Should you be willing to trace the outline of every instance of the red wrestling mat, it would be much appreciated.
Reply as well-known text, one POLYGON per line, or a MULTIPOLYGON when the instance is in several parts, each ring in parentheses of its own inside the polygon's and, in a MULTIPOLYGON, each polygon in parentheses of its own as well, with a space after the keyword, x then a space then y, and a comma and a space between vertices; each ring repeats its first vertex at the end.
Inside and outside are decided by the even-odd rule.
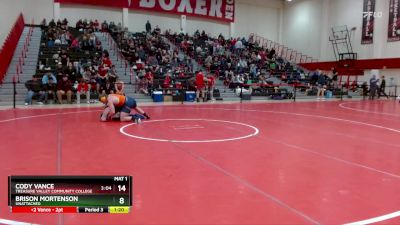
POLYGON ((28 224, 241 224, 340 224, 368 220, 363 223, 400 224, 400 196, 400 103, 393 101, 359 102, 335 102, 264 104, 191 105, 144 107, 152 119, 139 125, 127 123, 98 121, 100 112, 96 109, 24 109, 0 111, 0 139, 1 143, 0 170, 0 224, 13 224, 18 221, 28 224), (133 176, 134 205, 131 213, 123 215, 101 214, 11 214, 7 205, 7 175, 109 175, 124 174, 133 176))

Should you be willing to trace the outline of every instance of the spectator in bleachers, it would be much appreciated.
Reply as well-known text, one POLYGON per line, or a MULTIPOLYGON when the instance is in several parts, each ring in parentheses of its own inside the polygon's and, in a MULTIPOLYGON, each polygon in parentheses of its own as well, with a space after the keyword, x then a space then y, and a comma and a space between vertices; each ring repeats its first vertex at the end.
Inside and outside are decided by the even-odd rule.
POLYGON ((108 79, 108 69, 102 65, 99 67, 96 79, 97 85, 97 92, 101 94, 100 89, 104 89, 105 84, 108 79))
POLYGON ((101 31, 104 32, 108 32, 109 31, 108 26, 108 24, 106 20, 101 24, 101 31))
POLYGON ((70 60, 70 59, 69 55, 65 49, 62 49, 60 54, 59 57, 58 61, 61 62, 62 66, 65 67, 69 64, 70 60))
POLYGON ((96 51, 98 52, 102 52, 102 44, 100 40, 96 38, 96 51))
POLYGON ((54 99, 56 97, 57 85, 54 77, 54 80, 53 77, 49 77, 48 80, 48 81, 44 86, 43 84, 43 88, 45 99, 44 103, 47 104, 48 104, 49 95, 52 95, 54 99))
POLYGON ((71 82, 65 74, 57 84, 57 93, 58 103, 61 104, 62 104, 62 99, 65 94, 67 97, 67 101, 70 105, 72 102, 72 84, 71 82))
POLYGON ((39 60, 38 70, 43 71, 44 71, 46 66, 43 62, 42 60, 39 60))
POLYGON ((103 88, 102 86, 101 93, 101 94, 105 95, 106 93, 106 95, 110 94, 114 94, 115 92, 115 88, 114 84, 113 84, 108 80, 106 80, 106 84, 105 84, 103 88))
POLYGON ((76 52, 80 50, 81 47, 80 46, 79 39, 78 38, 74 38, 71 43, 70 48, 74 51, 76 52))
POLYGON ((239 62, 237 66, 237 73, 245 73, 243 72, 247 71, 248 66, 247 62, 248 61, 244 59, 246 58, 240 58, 239 62))
POLYGON ((92 50, 96 45, 96 37, 94 33, 92 32, 90 33, 89 34, 89 44, 92 50))
POLYGON ((75 82, 78 74, 78 72, 74 66, 72 62, 68 62, 68 65, 64 68, 63 73, 64 74, 68 74, 70 79, 73 83, 75 82))
MULTIPOLYGON (((172 87, 172 79, 170 73, 171 72, 168 72, 165 77, 163 83, 163 87, 164 89, 168 89, 172 87)), ((168 92, 164 92, 164 94, 169 92, 167 91, 168 92)))
POLYGON ((250 68, 249 72, 251 79, 255 79, 257 75, 257 69, 258 71, 256 64, 252 63, 251 65, 250 63, 250 68))
POLYGON ((116 94, 125 95, 125 86, 123 81, 117 81, 115 84, 115 92, 116 94))
POLYGON ((55 21, 54 20, 53 18, 49 23, 49 27, 55 27, 56 25, 55 21))
POLYGON ((28 91, 25 100, 25 105, 32 105, 32 98, 35 96, 39 96, 38 98, 38 102, 39 104, 43 104, 44 97, 44 93, 42 90, 42 85, 40 81, 34 75, 31 80, 26 81, 25 86, 26 87, 28 91))
POLYGON ((76 26, 75 26, 77 30, 81 31, 84 27, 83 24, 82 19, 81 19, 77 21, 76 26))
POLYGON ((99 32, 99 23, 97 19, 95 19, 95 21, 93 23, 93 30, 97 32, 98 30, 99 32))
POLYGON ((156 35, 160 35, 161 34, 161 30, 157 24, 154 30, 154 32, 156 35))
POLYGON ((90 103, 90 91, 89 84, 82 78, 81 78, 78 85, 76 89, 77 90, 76 95, 77 100, 77 104, 80 104, 81 102, 81 94, 84 94, 86 97, 86 102, 89 103, 90 103))
POLYGON ((116 65, 112 65, 110 70, 108 72, 108 80, 113 84, 115 83, 118 78, 117 72, 115 66, 116 65))
POLYGON ((44 32, 44 30, 47 26, 47 22, 45 18, 44 18, 40 24, 42 32, 43 30, 44 32))
POLYGON ((50 72, 49 69, 46 69, 46 73, 43 75, 42 79, 42 83, 43 85, 47 85, 49 82, 50 77, 54 81, 52 82, 57 83, 57 80, 53 73, 50 72))
POLYGON ((57 28, 61 28, 61 21, 62 20, 58 19, 56 24, 57 28))

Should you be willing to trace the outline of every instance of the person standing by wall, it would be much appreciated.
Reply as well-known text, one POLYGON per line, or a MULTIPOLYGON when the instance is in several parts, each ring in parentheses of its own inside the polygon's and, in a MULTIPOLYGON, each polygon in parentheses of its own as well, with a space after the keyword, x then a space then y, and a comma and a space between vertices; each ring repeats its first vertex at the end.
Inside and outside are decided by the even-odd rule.
POLYGON ((382 81, 381 81, 378 93, 378 98, 382 97, 380 96, 383 95, 389 99, 389 97, 385 92, 386 85, 386 81, 384 76, 382 76, 382 81))
POLYGON ((370 94, 369 99, 372 100, 373 100, 375 96, 378 89, 378 85, 377 84, 379 81, 380 80, 376 78, 376 74, 375 76, 374 74, 370 80, 370 94))
POLYGON ((323 73, 319 73, 318 79, 317 82, 318 91, 317 94, 317 100, 322 99, 324 99, 325 90, 326 86, 326 79, 324 74, 323 73))
POLYGON ((145 26, 146 30, 147 33, 151 33, 151 25, 148 19, 147 22, 145 26))
POLYGON ((338 73, 336 69, 334 68, 332 68, 332 84, 335 89, 338 87, 338 73))

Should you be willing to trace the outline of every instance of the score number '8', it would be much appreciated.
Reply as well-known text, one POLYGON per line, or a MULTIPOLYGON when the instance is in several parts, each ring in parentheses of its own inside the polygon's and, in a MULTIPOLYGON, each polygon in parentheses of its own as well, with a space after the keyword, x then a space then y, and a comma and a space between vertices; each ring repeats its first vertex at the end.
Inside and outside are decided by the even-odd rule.
MULTIPOLYGON (((125 185, 118 185, 118 191, 121 192, 125 192, 126 190, 126 189, 125 185)), ((119 200, 119 204, 121 204, 121 205, 125 203, 125 200, 122 196, 119 200)))

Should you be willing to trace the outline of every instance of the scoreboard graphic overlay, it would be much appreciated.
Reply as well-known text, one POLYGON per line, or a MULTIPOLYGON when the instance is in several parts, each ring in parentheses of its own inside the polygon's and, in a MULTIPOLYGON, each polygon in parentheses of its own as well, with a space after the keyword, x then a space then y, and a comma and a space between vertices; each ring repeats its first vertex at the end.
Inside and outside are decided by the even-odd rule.
POLYGON ((132 205, 132 176, 8 176, 8 203, 12 213, 129 213, 132 205))

